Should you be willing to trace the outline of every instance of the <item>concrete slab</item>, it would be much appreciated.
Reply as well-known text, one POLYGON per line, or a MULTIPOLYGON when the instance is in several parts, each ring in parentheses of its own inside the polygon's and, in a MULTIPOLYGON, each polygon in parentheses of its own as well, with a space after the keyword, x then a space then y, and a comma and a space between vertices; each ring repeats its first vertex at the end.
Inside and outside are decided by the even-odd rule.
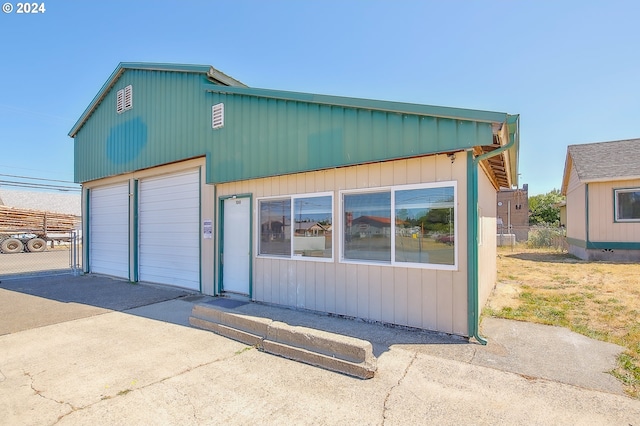
MULTIPOLYGON (((286 310, 271 311, 289 324, 329 325, 326 331, 344 330, 350 336, 368 335, 378 358, 376 377, 365 381, 266 354, 232 340, 204 331, 176 324, 176 317, 169 308, 192 304, 186 297, 148 305, 143 314, 140 306, 136 315, 112 311, 55 322, 0 335, 0 424, 14 425, 157 424, 203 425, 208 424, 538 424, 639 424, 640 402, 613 390, 601 389, 601 382, 591 385, 574 384, 552 368, 546 373, 544 364, 571 367, 575 362, 586 375, 600 373, 603 367, 598 361, 594 370, 580 356, 603 350, 602 342, 590 341, 588 345, 574 334, 502 320, 483 321, 482 330, 490 345, 470 344, 458 338, 430 333, 416 332, 286 310)), ((7 289, 0 295, 13 294, 13 302, 27 306, 43 299, 7 289)), ((72 304, 49 299, 48 311, 68 308, 72 304)), ((50 312, 41 312, 44 317, 61 318, 50 312)), ((269 308, 253 304, 261 313, 269 308)))
POLYGON ((41 297, 21 293, 0 288, 0 335, 9 334, 44 326, 102 314, 111 310, 98 307, 70 302, 66 303, 41 297))
POLYGON ((562 328, 493 318, 484 318, 480 328, 489 342, 487 346, 469 342, 461 337, 431 332, 383 326, 355 320, 349 320, 331 316, 261 304, 250 303, 231 310, 241 315, 269 318, 294 326, 306 327, 366 340, 372 343, 374 355, 378 357, 395 347, 444 358, 509 371, 523 376, 546 379, 577 386, 609 392, 623 394, 622 384, 609 373, 616 367, 616 358, 625 348, 613 344, 594 340, 562 328))
POLYGON ((82 276, 64 275, 37 277, 24 277, 17 279, 3 279, 0 283, 0 288, 16 292, 28 294, 66 303, 70 302, 119 311, 130 309, 193 294, 189 291, 171 287, 147 284, 136 284, 126 281, 103 276, 87 275, 82 276))
POLYGON ((506 424, 634 424, 640 416, 640 402, 626 397, 543 380, 528 379, 516 374, 394 347, 379 357, 377 377, 364 381, 269 355, 212 333, 118 312, 48 326, 0 337, 0 407, 3 424, 35 424, 80 425, 92 424, 169 425, 247 424, 506 424))
POLYGON ((622 384, 609 373, 616 367, 617 356, 624 351, 623 347, 610 343, 598 341, 576 333, 564 328, 524 322, 513 321, 493 318, 484 318, 480 327, 489 338, 488 345, 477 351, 472 363, 511 372, 527 377, 541 378, 591 389, 596 389, 613 393, 622 393, 622 384))

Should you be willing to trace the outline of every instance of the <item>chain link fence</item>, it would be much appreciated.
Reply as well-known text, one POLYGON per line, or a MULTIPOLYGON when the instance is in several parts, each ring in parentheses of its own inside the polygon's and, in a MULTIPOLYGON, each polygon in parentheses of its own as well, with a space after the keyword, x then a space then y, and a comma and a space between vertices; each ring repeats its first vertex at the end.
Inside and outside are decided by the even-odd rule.
MULTIPOLYGON (((20 247, 19 243, 12 244, 4 243, 8 250, 4 251, 0 250, 0 278, 6 278, 25 275, 67 273, 79 274, 82 270, 82 239, 79 231, 72 231, 67 235, 62 235, 57 239, 46 241, 46 247, 37 246, 37 250, 29 251, 28 245, 23 243, 24 249, 15 251, 15 247, 20 247)), ((21 242, 26 238, 15 234, 12 239, 21 242)))

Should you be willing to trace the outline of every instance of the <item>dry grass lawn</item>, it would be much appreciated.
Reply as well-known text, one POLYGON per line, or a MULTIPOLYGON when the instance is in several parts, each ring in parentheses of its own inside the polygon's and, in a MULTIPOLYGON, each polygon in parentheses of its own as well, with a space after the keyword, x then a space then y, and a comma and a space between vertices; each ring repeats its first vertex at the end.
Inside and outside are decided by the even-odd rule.
POLYGON ((640 263, 585 262, 563 252, 539 249, 531 249, 518 246, 514 248, 498 248, 498 280, 496 288, 483 312, 484 315, 561 326, 590 337, 624 346, 627 350, 618 358, 618 367, 611 373, 623 382, 629 395, 640 399, 640 263))

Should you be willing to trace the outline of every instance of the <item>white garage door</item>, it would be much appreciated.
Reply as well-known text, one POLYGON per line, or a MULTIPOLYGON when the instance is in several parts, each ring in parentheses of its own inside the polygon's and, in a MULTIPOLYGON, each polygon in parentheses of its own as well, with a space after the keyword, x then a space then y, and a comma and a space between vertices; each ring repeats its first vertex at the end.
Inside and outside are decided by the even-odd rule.
POLYGON ((128 182, 120 184, 90 189, 89 218, 89 266, 90 272, 104 274, 129 279, 129 191, 128 182))
POLYGON ((140 180, 139 207, 139 279, 143 281, 172 285, 200 291, 199 213, 200 209, 199 170, 185 172, 140 180))

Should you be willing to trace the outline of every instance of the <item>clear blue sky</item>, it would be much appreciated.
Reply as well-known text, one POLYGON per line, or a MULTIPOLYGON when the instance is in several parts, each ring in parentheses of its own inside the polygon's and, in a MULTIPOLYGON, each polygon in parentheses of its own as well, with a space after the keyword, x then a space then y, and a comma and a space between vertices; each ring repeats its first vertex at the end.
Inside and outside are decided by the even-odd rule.
POLYGON ((256 87, 486 110, 521 115, 520 183, 529 183, 530 196, 560 188, 567 145, 640 137, 640 4, 636 1, 477 1, 378 1, 372 0, 308 1, 225 1, 115 0, 92 1, 46 0, 44 14, 16 14, 17 1, 10 1, 15 10, 0 15, 0 174, 73 181, 73 140, 66 135, 120 61, 209 64, 252 87, 256 87))

